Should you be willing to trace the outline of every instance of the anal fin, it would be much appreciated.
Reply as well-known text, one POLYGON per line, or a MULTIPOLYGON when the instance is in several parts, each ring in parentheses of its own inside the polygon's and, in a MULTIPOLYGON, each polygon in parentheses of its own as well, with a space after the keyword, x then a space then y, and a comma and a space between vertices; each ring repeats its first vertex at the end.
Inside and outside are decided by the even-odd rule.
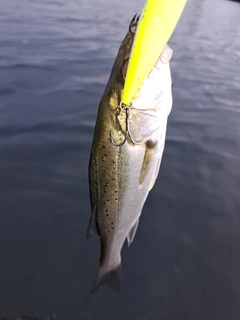
POLYGON ((128 245, 129 247, 132 242, 135 236, 138 226, 139 222, 139 217, 137 220, 130 230, 127 236, 128 245))

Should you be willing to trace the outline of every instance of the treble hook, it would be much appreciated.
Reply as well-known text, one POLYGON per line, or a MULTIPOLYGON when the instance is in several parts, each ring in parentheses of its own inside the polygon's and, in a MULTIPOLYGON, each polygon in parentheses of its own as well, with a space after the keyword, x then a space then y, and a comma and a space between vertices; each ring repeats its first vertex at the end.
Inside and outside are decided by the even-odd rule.
POLYGON ((122 106, 123 104, 121 101, 120 106, 120 110, 121 110, 126 113, 125 124, 126 127, 124 140, 120 143, 118 144, 114 141, 114 137, 113 136, 112 131, 110 131, 110 135, 111 141, 114 146, 122 146, 126 141, 128 137, 130 137, 129 138, 133 144, 139 145, 140 144, 135 141, 134 141, 131 135, 130 130, 129 112, 132 108, 132 104, 126 108, 124 110, 122 106))

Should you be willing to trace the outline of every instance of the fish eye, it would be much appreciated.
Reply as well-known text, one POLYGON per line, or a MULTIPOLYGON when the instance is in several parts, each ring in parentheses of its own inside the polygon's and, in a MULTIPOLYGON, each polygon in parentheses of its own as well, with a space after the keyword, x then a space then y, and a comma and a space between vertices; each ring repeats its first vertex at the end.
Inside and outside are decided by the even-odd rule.
POLYGON ((121 71, 121 74, 124 81, 126 79, 126 75, 129 61, 129 57, 128 59, 126 59, 123 63, 121 71))

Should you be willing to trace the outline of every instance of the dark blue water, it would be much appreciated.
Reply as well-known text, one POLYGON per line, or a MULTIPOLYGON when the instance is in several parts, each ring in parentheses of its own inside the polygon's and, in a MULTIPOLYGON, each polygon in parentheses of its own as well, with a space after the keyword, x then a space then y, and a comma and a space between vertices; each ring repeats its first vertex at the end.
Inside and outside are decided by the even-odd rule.
POLYGON ((94 296, 89 295, 99 258, 99 239, 84 240, 90 212, 87 172, 89 155, 98 104, 107 81, 115 56, 133 15, 141 10, 144 1, 73 0, 69 1, 0 0, 0 218, 0 317, 15 318, 23 314, 43 318, 47 315, 56 314, 60 320, 239 320, 240 314, 240 84, 240 4, 225 0, 190 0, 170 43, 175 53, 171 61, 174 105, 169 121, 165 151, 159 177, 145 205, 136 237, 130 248, 124 247, 122 256, 124 282, 118 295, 105 286, 94 296))

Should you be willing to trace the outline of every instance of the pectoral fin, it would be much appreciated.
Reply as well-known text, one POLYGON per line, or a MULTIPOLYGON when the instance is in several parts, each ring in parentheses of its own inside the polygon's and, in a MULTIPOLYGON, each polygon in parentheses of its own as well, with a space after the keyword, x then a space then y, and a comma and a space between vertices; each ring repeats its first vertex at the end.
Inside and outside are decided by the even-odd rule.
POLYGON ((143 162, 140 175, 140 185, 143 184, 144 181, 150 170, 152 166, 153 159, 155 151, 156 143, 155 141, 149 140, 146 144, 146 148, 143 162))
POLYGON ((152 170, 152 179, 151 183, 149 187, 149 191, 152 188, 158 175, 159 170, 162 158, 162 155, 164 150, 166 131, 166 124, 163 132, 162 130, 162 132, 161 136, 154 139, 148 140, 146 144, 146 148, 143 162, 140 175, 140 184, 142 184, 147 176, 150 170, 152 170))
POLYGON ((136 222, 130 230, 127 236, 128 245, 129 247, 132 242, 135 236, 138 226, 139 222, 139 217, 136 222))

